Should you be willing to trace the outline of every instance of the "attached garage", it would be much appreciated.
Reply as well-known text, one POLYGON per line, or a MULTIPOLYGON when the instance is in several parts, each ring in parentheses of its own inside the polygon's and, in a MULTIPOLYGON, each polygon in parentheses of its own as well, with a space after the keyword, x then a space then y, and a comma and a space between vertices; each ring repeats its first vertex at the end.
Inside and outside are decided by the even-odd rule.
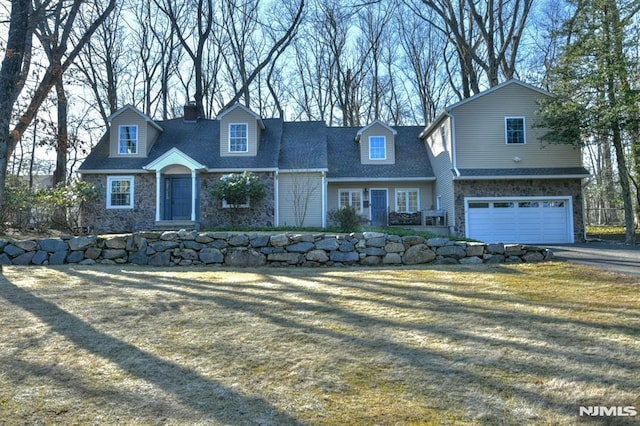
POLYGON ((535 244, 574 243, 572 205, 570 197, 522 197, 508 198, 465 198, 466 230, 467 237, 487 242, 520 243, 535 244))

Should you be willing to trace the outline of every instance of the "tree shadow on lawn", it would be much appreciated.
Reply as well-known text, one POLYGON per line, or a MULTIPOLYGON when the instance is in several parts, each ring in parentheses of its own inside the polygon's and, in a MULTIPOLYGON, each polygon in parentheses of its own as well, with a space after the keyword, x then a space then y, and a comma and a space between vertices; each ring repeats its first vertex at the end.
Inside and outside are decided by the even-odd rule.
MULTIPOLYGON (((216 282, 210 283, 180 278, 180 269, 175 269, 177 277, 155 276, 148 270, 140 268, 96 280, 95 269, 68 268, 68 273, 101 286, 157 291, 169 301, 179 297, 183 301, 171 303, 211 302, 222 309, 240 313, 249 312, 278 327, 336 342, 347 351, 362 349, 391 357, 420 370, 428 377, 448 382, 448 390, 460 395, 474 395, 475 405, 498 406, 495 401, 516 398, 533 407, 541 407, 563 416, 578 416, 578 402, 563 400, 544 388, 530 382, 536 378, 590 383, 628 393, 637 392, 637 383, 628 372, 640 369, 639 357, 627 352, 636 350, 614 342, 604 342, 602 335, 615 331, 634 341, 640 334, 640 327, 628 324, 608 324, 544 314, 546 308, 560 311, 576 307, 559 300, 539 304, 518 297, 475 291, 472 283, 461 283, 432 279, 436 289, 422 289, 370 273, 371 278, 359 278, 347 270, 313 270, 313 277, 306 278, 303 271, 294 272, 294 279, 302 279, 313 285, 294 284, 289 272, 276 273, 269 269, 237 270, 238 277, 245 273, 252 275, 233 283, 216 282), (410 345, 393 339, 387 332, 413 332, 425 337, 449 341, 465 350, 450 352, 410 345), (435 315, 438 321, 405 322, 379 314, 389 309, 416 312, 420 315, 435 315), (347 304, 373 304, 379 312, 362 313, 347 304), (300 312, 325 315, 327 323, 319 324, 309 321, 300 312), (337 285, 332 273, 346 273, 350 276, 337 285), (599 351, 588 353, 589 348, 610 347, 611 352, 599 351), (485 357, 486 353, 501 353, 504 360, 485 357), (330 329, 329 322, 358 332, 342 331, 340 327, 330 329), (522 376, 521 380, 503 379, 505 374, 511 377, 522 376), (469 322, 483 322, 480 330, 469 322), (543 310, 532 312, 538 306, 543 310)), ((172 379, 205 381, 213 397, 221 391, 221 386, 175 364, 169 363, 100 332, 58 308, 55 319, 49 319, 65 336, 70 331, 60 323, 69 320, 94 338, 113 339, 116 347, 160 363, 157 372, 149 373, 160 386, 188 401, 190 395, 181 388, 175 389, 172 379)), ((26 300, 13 303, 31 311, 50 309, 49 303, 14 286, 9 293, 13 301, 23 294, 26 300)), ((264 400, 245 402, 242 396, 234 394, 233 398, 262 410, 277 411, 264 400)), ((82 346, 99 353, 86 338, 72 332, 71 338, 79 341, 82 346)), ((586 405, 627 405, 620 401, 580 401, 586 405)), ((510 415, 497 406, 489 420, 499 420, 510 415)), ((109 354, 100 354, 110 358, 126 367, 127 363, 109 354)), ((214 275, 216 271, 204 269, 214 275)))
MULTIPOLYGON (((60 308, 55 304, 33 295, 12 283, 3 276, 0 276, 0 296, 10 303, 30 313, 44 322, 56 333, 68 339, 79 347, 116 364, 127 373, 157 386, 167 393, 175 396, 180 403, 201 414, 204 419, 213 420, 228 421, 230 415, 242 422, 251 422, 256 412, 266 421, 278 424, 296 425, 300 423, 262 398, 248 397, 203 376, 194 371, 156 356, 135 346, 115 338, 98 330, 82 320, 60 308), (230 408, 236 412, 229 413, 230 408)), ((87 384, 80 383, 75 375, 65 375, 55 368, 43 369, 37 370, 69 386, 83 388, 87 384)), ((16 361, 12 364, 18 371, 27 369, 28 365, 16 361)), ((130 395, 125 397, 126 389, 119 399, 131 403, 132 399, 130 395)), ((117 395, 108 390, 107 394, 117 399, 117 395)), ((148 401, 143 405, 150 405, 148 401)))

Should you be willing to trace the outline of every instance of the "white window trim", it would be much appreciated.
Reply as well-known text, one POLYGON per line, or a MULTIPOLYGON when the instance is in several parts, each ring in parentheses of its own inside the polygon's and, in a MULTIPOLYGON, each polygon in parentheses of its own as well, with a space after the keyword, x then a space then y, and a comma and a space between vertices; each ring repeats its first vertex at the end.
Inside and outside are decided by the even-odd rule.
POLYGON ((135 184, 135 180, 134 176, 107 176, 106 202, 106 209, 133 209, 134 207, 135 184), (112 205, 111 195, 112 197, 111 188, 113 181, 129 181, 130 185, 131 200, 130 205, 125 206, 117 205, 112 205))
POLYGON ((249 151, 249 127, 248 123, 229 123, 228 128, 228 152, 231 153, 248 153, 249 151), (244 126, 246 130, 246 150, 242 151, 234 150, 231 149, 231 130, 232 126, 244 126))
POLYGON ((380 135, 371 135, 373 136, 369 136, 369 160, 376 161, 382 161, 387 159, 387 140, 386 136, 380 135), (384 156, 381 158, 373 158, 372 155, 372 147, 371 143, 373 138, 380 138, 383 140, 384 146, 384 156))
MULTIPOLYGON (((411 192, 416 192, 417 194, 417 210, 414 212, 404 211, 403 209, 403 212, 410 213, 414 213, 420 211, 420 192, 419 188, 396 188, 395 193, 395 210, 396 212, 400 212, 400 211, 398 203, 398 194, 401 192, 407 192, 407 194, 411 192)), ((407 204, 409 199, 407 195, 407 204)), ((404 206, 407 207, 409 206, 404 206)))
POLYGON ((139 151, 139 144, 140 146, 139 137, 139 130, 138 125, 120 125, 118 128, 118 154, 121 155, 137 155, 139 151), (136 130, 136 135, 135 144, 136 148, 135 152, 131 153, 127 152, 122 152, 121 149, 121 131, 123 127, 128 127, 137 129, 136 130))
POLYGON ((358 214, 362 214, 364 210, 363 203, 363 190, 359 188, 341 188, 339 189, 338 190, 338 209, 342 208, 341 204, 340 203, 341 199, 340 195, 344 192, 348 192, 349 193, 349 197, 350 205, 352 205, 352 198, 351 194, 354 193, 359 193, 360 197, 360 204, 357 211, 358 214))
POLYGON ((527 142, 526 121, 526 117, 522 116, 506 116, 504 122, 504 123, 505 144, 510 145, 525 145, 527 142), (523 124, 523 143, 510 143, 508 140, 508 136, 507 123, 509 119, 521 119, 523 124))

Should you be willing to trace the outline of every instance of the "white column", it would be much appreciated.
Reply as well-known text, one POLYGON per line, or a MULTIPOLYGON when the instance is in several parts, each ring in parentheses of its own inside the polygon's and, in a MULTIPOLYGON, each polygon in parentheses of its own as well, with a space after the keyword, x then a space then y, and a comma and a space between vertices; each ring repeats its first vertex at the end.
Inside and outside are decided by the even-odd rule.
POLYGON ((321 199, 322 205, 322 217, 321 219, 322 227, 325 228, 327 224, 326 225, 327 207, 327 190, 326 173, 324 170, 322 173, 321 196, 322 200, 321 199))
POLYGON ((191 221, 196 221, 196 179, 197 175, 196 174, 196 170, 192 170, 191 172, 192 180, 192 185, 191 216, 191 221))
POLYGON ((280 219, 279 190, 279 173, 277 169, 274 173, 274 226, 280 226, 280 219))
POLYGON ((161 176, 162 178, 161 170, 156 170, 156 219, 155 217, 156 222, 160 221, 161 219, 160 211, 161 209, 161 176))

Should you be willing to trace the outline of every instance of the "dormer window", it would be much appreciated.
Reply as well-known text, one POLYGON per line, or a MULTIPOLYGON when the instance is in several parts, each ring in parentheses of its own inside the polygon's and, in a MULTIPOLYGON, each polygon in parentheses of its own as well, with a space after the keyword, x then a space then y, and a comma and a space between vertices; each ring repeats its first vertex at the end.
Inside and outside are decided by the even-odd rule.
POLYGON ((248 124, 244 123, 233 123, 229 125, 229 152, 244 153, 249 151, 248 146, 248 124))
POLYGON ((506 144, 526 144, 525 125, 525 117, 505 117, 505 124, 506 144))
POLYGON ((386 160, 386 136, 369 136, 369 160, 386 160))
POLYGON ((138 126, 132 125, 123 125, 119 127, 119 134, 118 153, 126 155, 129 154, 138 154, 138 126))

